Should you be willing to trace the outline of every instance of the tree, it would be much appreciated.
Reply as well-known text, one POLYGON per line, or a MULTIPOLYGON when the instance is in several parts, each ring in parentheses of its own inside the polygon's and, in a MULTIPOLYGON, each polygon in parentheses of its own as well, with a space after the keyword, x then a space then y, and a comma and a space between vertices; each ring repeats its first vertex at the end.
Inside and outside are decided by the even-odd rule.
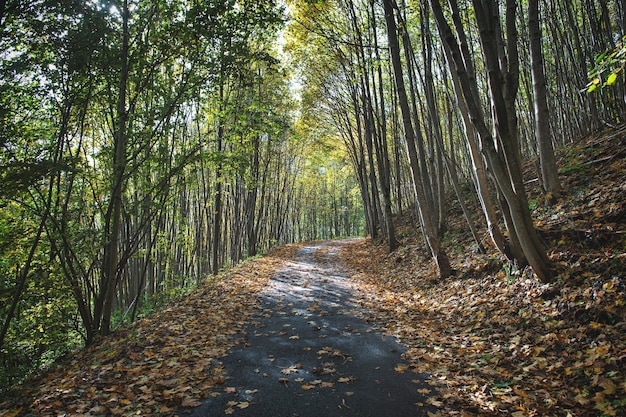
POLYGON ((541 29, 539 20, 539 0, 528 0, 528 20, 532 82, 533 86, 535 126, 541 168, 542 184, 548 201, 552 202, 560 196, 561 189, 550 127, 550 114, 546 97, 547 93, 543 59, 541 29))
POLYGON ((553 276, 551 264, 539 239, 531 218, 521 172, 521 158, 519 150, 515 102, 518 86, 518 68, 517 34, 515 24, 516 5, 514 1, 507 1, 506 14, 506 43, 502 39, 502 31, 498 6, 493 0, 475 0, 473 4, 484 58, 496 135, 492 136, 484 120, 476 94, 477 86, 470 80, 460 48, 446 20, 439 2, 431 0, 431 6, 442 38, 450 49, 453 68, 459 78, 468 112, 480 139, 481 149, 498 188, 503 198, 503 213, 513 246, 519 246, 523 253, 523 260, 517 255, 516 260, 523 265, 527 260, 541 281, 549 281, 553 276))
POLYGON ((387 30, 388 42, 392 61, 397 95, 402 117, 413 181, 413 185, 418 207, 423 234, 432 255, 436 263, 441 277, 446 277, 452 274, 452 269, 448 257, 440 243, 437 225, 433 218, 424 190, 424 183, 427 179, 422 177, 420 170, 416 144, 416 139, 404 81, 402 65, 400 58, 400 47, 397 35, 397 26, 395 21, 393 4, 391 0, 383 0, 387 30))

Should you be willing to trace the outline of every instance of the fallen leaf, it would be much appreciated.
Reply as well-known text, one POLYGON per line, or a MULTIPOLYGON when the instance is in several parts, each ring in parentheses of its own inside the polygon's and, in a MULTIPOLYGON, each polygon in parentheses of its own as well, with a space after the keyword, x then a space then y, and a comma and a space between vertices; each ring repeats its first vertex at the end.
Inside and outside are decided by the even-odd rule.
POLYGON ((287 368, 281 370, 280 372, 286 375, 288 375, 292 373, 297 373, 302 366, 300 363, 298 363, 296 364, 291 366, 287 368))
POLYGON ((183 406, 181 407, 197 407, 202 405, 202 402, 199 401, 195 399, 189 397, 185 397, 187 398, 184 398, 181 405, 183 406))
POLYGON ((409 367, 408 365, 404 364, 399 364, 395 366, 394 370, 399 373, 404 373, 409 367))

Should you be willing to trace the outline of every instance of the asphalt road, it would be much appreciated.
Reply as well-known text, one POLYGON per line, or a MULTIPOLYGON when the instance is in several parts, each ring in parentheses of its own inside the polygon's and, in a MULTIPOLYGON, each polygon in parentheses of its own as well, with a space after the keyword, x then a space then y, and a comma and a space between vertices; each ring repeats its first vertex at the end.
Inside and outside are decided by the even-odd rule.
POLYGON ((392 338, 377 330, 368 313, 358 306, 359 292, 337 264, 336 252, 342 243, 332 242, 304 247, 262 294, 260 300, 261 309, 249 325, 242 340, 221 362, 228 375, 223 385, 198 408, 180 410, 180 416, 202 417, 231 415, 239 417, 268 417, 393 416, 398 417, 427 415, 427 411, 436 411, 426 404, 426 396, 432 388, 423 381, 429 377, 411 371, 400 356, 405 349, 392 338), (316 253, 325 247, 323 257, 316 253))

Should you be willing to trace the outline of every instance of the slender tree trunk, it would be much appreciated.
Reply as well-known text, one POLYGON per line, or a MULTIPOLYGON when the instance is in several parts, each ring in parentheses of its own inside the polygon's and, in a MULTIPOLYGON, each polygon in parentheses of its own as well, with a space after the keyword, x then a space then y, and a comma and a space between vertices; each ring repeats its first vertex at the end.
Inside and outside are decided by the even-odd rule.
MULTIPOLYGON (((124 188, 124 179, 127 161, 126 156, 126 135, 127 121, 126 94, 129 70, 129 14, 128 1, 124 0, 121 12, 123 23, 120 78, 118 96, 117 114, 118 116, 114 150, 113 171, 113 186, 111 196, 111 201, 106 221, 107 226, 105 235, 107 239, 105 244, 102 277, 100 290, 103 294, 102 305, 102 313, 99 332, 103 335, 109 335, 118 274, 119 245, 122 219, 122 196, 124 188)), ((96 314, 96 325, 100 316, 96 314)))
POLYGON ((394 72, 394 76, 399 103, 401 110, 406 138, 415 195, 418 203, 418 209, 425 239, 438 268, 440 277, 447 277, 453 273, 448 257, 440 243, 437 228, 437 223, 433 221, 432 214, 428 209, 429 205, 425 197, 420 171, 416 146, 416 140, 411 118, 411 113, 405 87, 400 56, 400 47, 397 35, 397 29, 393 9, 392 0, 383 0, 389 46, 394 72))
POLYGON ((225 86, 226 80, 224 64, 224 50, 222 50, 222 62, 220 65, 219 90, 219 107, 216 136, 216 153, 218 157, 218 162, 215 171, 215 182, 214 213, 212 244, 212 275, 218 275, 221 265, 221 254, 220 249, 222 248, 221 239, 223 208, 223 183, 222 175, 223 165, 222 161, 224 128, 224 115, 223 115, 225 96, 225 86))
MULTIPOLYGON (((370 2, 370 16, 372 23, 372 37, 374 41, 374 48, 378 64, 377 69, 378 83, 379 91, 378 91, 380 103, 376 99, 376 91, 373 92, 375 103, 379 110, 379 129, 376 142, 375 140, 380 180, 384 203, 384 216, 386 223, 389 252, 392 252, 398 247, 399 243, 397 239, 393 219, 391 192, 391 166, 388 153, 387 126, 386 108, 385 104, 382 69, 382 62, 378 45, 378 33, 374 8, 374 2, 370 2)), ((373 78, 373 84, 376 84, 373 78)))
POLYGON ((258 189, 259 163, 259 153, 260 139, 259 135, 255 135, 253 142, 253 152, 251 168, 254 184, 247 193, 246 206, 246 227, 248 239, 248 256, 254 256, 257 254, 257 236, 255 224, 255 219, 258 189))
POLYGON ((438 228, 441 237, 445 228, 445 186, 444 182, 443 147, 442 132, 440 122, 440 115, 437 106, 434 85, 435 85, 432 67, 433 54, 432 53, 432 41, 428 23, 429 17, 429 10, 427 6, 422 8, 421 18, 422 46, 422 54, 424 65, 424 69, 423 86, 426 98, 428 119, 431 127, 431 133, 429 136, 429 150, 430 162, 432 167, 431 171, 433 194, 437 201, 435 208, 438 212, 438 228))
POLYGON ((510 259, 522 259, 523 255, 521 247, 508 243, 502 232, 491 195, 485 164, 477 142, 477 131, 475 125, 484 125, 484 114, 480 105, 480 100, 473 63, 458 7, 456 1, 450 1, 453 23, 457 31, 458 44, 448 24, 443 20, 439 4, 433 7, 434 15, 436 19, 444 48, 446 58, 452 78, 455 93, 461 112, 462 120, 470 153, 477 192, 486 221, 488 231, 493 242, 500 252, 510 259))
POLYGON ((528 0, 528 20, 532 82, 534 99, 535 129, 538 145, 542 179, 542 183, 547 199, 551 203, 561 195, 561 186, 558 175, 558 170, 555 157, 550 128, 550 115, 546 96, 547 92, 542 50, 542 40, 539 16, 539 0, 528 0))
MULTIPOLYGON (((219 161, 215 171, 216 178, 214 208, 213 237, 212 238, 212 274, 217 275, 221 266, 220 262, 221 234, 223 209, 222 194, 223 185, 221 176, 222 174, 222 162, 219 161)), ((220 119, 217 135, 217 152, 219 155, 222 151, 223 131, 224 133, 223 121, 220 119)))

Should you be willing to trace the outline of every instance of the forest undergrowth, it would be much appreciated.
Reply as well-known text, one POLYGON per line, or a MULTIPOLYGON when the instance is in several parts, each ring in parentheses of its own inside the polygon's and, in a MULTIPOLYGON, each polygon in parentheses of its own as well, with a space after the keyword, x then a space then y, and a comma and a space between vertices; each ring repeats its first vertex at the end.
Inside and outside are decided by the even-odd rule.
POLYGON ((517 270, 503 263, 497 253, 479 254, 458 206, 452 205, 445 242, 457 275, 439 281, 410 215, 399 218, 403 240, 400 250, 388 254, 382 242, 362 241, 343 253, 344 262, 359 273, 355 276, 371 295, 365 305, 376 314, 375 320, 385 324, 386 331, 396 336, 410 348, 406 355, 413 371, 429 373, 438 388, 438 398, 432 402, 440 408, 440 415, 483 416, 493 415, 528 416, 617 416, 626 414, 626 229, 626 126, 581 139, 558 153, 561 178, 566 193, 554 205, 546 205, 538 191, 534 162, 526 165, 526 178, 534 218, 559 273, 553 283, 543 285, 527 270, 517 270))

